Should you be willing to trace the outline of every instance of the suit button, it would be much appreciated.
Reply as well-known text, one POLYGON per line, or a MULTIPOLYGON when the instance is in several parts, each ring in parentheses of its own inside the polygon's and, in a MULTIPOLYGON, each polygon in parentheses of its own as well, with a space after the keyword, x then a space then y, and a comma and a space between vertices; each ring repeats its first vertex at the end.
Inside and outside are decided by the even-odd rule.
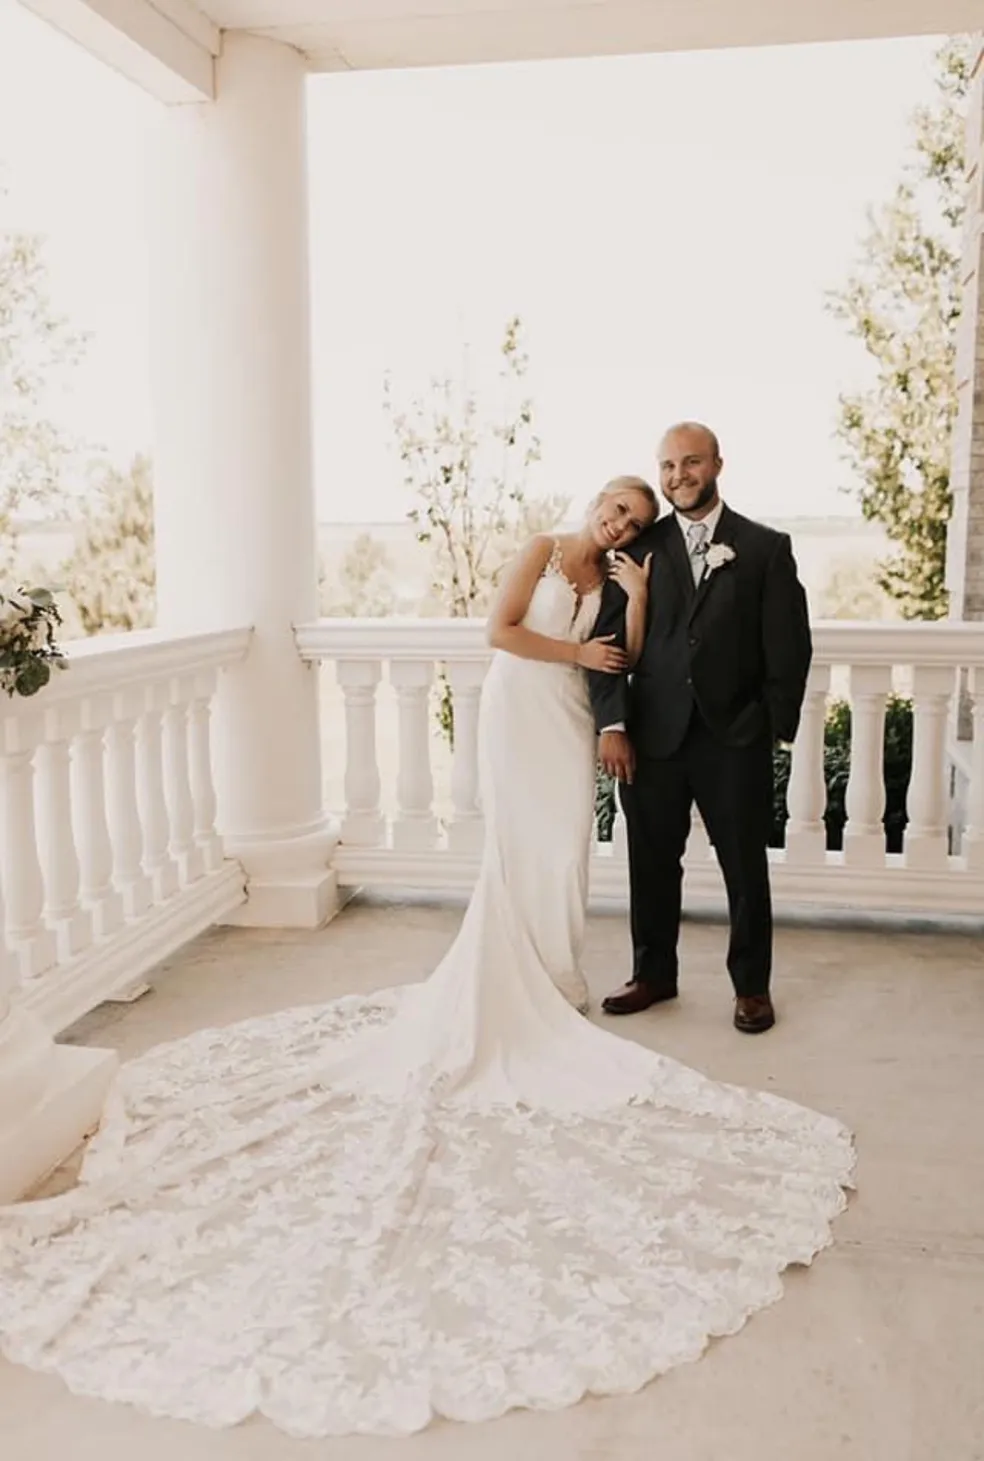
POLYGON ((689 640, 689 646, 693 648, 697 647, 699 643, 699 638, 696 636, 691 636, 689 640))
POLYGON ((692 687, 692 680, 689 676, 686 681, 686 683, 688 687, 692 687))

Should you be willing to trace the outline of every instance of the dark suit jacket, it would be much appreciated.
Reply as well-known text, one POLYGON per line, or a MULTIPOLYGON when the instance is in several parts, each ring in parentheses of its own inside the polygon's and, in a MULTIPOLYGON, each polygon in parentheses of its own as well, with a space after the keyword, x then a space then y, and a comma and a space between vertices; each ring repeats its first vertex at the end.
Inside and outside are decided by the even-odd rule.
MULTIPOLYGON (((651 551, 652 560, 646 636, 642 655, 631 677, 590 673, 590 691, 597 729, 623 721, 639 753, 659 758, 675 754, 688 730, 695 706, 713 735, 732 747, 749 745, 763 736, 790 742, 796 735, 812 652, 806 595, 798 577, 789 537, 723 507, 713 541, 731 546, 735 558, 705 575, 696 589, 681 527, 670 512, 633 542, 630 552, 639 562, 651 551)), ((619 644, 625 641, 625 594, 610 580, 605 587, 595 635, 615 634, 619 644)))

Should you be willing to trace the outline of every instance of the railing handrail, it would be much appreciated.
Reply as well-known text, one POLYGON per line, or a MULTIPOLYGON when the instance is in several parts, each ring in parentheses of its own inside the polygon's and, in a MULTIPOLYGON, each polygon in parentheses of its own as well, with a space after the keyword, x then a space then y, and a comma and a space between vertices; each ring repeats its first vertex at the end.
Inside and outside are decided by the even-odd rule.
POLYGON ((67 642, 63 647, 69 669, 53 672, 50 683, 38 696, 1 702, 0 714, 26 714, 84 696, 121 690, 138 682, 196 673, 235 663, 246 655, 253 630, 245 628, 177 634, 159 629, 136 631, 67 642))
MULTIPOLYGON (((298 651, 306 661, 376 658, 389 660, 434 659, 453 662, 490 656, 483 619, 409 618, 393 617, 374 619, 325 618, 296 628, 298 651)), ((932 622, 817 621, 813 626, 815 664, 958 666, 984 666, 984 623, 945 620, 932 622)))

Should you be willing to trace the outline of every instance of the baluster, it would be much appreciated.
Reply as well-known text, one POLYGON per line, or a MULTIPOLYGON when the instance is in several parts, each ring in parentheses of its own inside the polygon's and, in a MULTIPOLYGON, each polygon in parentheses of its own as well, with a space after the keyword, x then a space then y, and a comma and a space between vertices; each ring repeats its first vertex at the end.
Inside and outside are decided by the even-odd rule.
POLYGON ((884 760, 885 702, 891 686, 891 666, 850 666, 851 728, 850 767, 846 798, 847 823, 844 835, 845 862, 852 866, 881 867, 885 866, 886 842, 883 820, 885 807, 884 760))
POLYGON ((151 882, 155 903, 163 903, 178 889, 178 869, 170 854, 170 827, 163 780, 163 748, 162 717, 170 699, 167 683, 155 682, 146 687, 142 714, 137 724, 136 748, 137 770, 137 796, 143 835, 143 867, 151 882))
POLYGON ((449 830, 449 847, 454 852, 473 853, 481 849, 484 833, 484 826, 479 800, 478 759, 478 717, 481 688, 486 669, 485 661, 465 661, 449 663, 447 674, 453 697, 454 739, 451 784, 453 815, 449 830))
POLYGON ((433 666, 431 661, 409 660, 392 662, 389 675, 397 694, 399 730, 399 768, 397 782, 397 813, 394 825, 393 844, 395 848, 419 850, 433 848, 437 839, 437 824, 433 812, 433 783, 430 755, 429 694, 433 676, 433 666))
POLYGON ((71 770, 71 745, 80 723, 77 706, 59 705, 45 714, 45 740, 37 751, 35 792, 38 845, 45 889, 44 920, 55 934, 60 961, 67 961, 91 944, 93 935, 91 915, 80 903, 80 870, 72 823, 71 770))
POLYGON ((187 684, 178 679, 171 681, 169 702, 163 714, 164 784, 170 826, 170 855, 177 864, 181 884, 186 886, 200 878, 204 871, 203 855, 195 842, 194 811, 190 783, 189 762, 187 684))
POLYGON ((124 921, 123 899, 112 883, 113 856, 107 821, 105 778, 105 734, 109 713, 108 705, 102 696, 87 696, 82 700, 80 728, 73 743, 70 775, 73 824, 80 867, 80 895, 83 906, 90 912, 95 934, 102 937, 114 932, 124 921))
POLYGON ((972 736, 970 760, 970 774, 967 798, 966 827, 963 840, 963 852, 968 870, 984 874, 984 666, 971 668, 968 679, 968 690, 973 702, 972 715, 972 736))
POLYGON ((826 856, 826 830, 824 820, 826 805, 826 789, 824 769, 824 738, 827 700, 830 686, 830 665, 816 664, 810 670, 799 729, 793 748, 787 795, 788 820, 785 831, 785 862, 797 865, 822 863, 826 856))
POLYGON ((955 672, 953 667, 915 665, 913 669, 912 689, 913 701, 913 737, 912 770, 907 799, 909 821, 905 832, 904 847, 907 867, 928 870, 946 867, 948 858, 947 798, 947 733, 950 702, 955 690, 955 672))
POLYGON ((21 978, 30 979, 50 969, 57 961, 57 946, 55 936, 43 921, 44 887, 37 846, 34 799, 34 750, 41 735, 38 717, 14 714, 0 724, 0 732, 5 732, 0 772, 2 795, 0 803, 0 873, 5 886, 7 939, 17 957, 21 978))
POLYGON ((144 696, 140 690, 119 691, 113 696, 111 721, 106 734, 107 796, 107 818, 113 861, 113 883, 123 900, 125 916, 129 919, 137 918, 149 908, 153 900, 152 882, 142 867, 143 836, 138 807, 135 738, 137 717, 141 714, 144 696))
POLYGON ((205 872, 214 872, 222 866, 224 858, 222 842, 216 831, 217 804, 213 776, 210 733, 211 709, 217 678, 215 670, 195 676, 189 710, 189 774, 193 808, 194 840, 201 853, 205 872))
POLYGON ((346 806, 341 832, 341 841, 354 846, 377 847, 383 843, 385 823, 380 807, 380 780, 377 758, 376 733, 376 691, 381 678, 381 667, 378 661, 337 661, 336 676, 344 697, 346 735, 346 762, 344 783, 346 806))
MULTIPOLYGON (((0 869, 0 1027, 11 1011, 11 995, 20 983, 19 960, 7 940, 6 931, 7 922, 5 908, 2 869, 0 869)), ((0 1036, 0 1047, 3 1043, 2 1034, 0 1036)))

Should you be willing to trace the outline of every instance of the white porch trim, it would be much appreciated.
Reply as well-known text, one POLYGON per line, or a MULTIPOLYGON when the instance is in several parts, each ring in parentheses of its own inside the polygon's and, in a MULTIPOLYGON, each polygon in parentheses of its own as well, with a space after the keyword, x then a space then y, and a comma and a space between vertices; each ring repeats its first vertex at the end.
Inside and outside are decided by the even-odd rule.
POLYGON ((221 50, 221 33, 190 0, 70 0, 21 0, 22 4, 111 67, 165 103, 201 102, 215 97, 214 59, 221 50))

